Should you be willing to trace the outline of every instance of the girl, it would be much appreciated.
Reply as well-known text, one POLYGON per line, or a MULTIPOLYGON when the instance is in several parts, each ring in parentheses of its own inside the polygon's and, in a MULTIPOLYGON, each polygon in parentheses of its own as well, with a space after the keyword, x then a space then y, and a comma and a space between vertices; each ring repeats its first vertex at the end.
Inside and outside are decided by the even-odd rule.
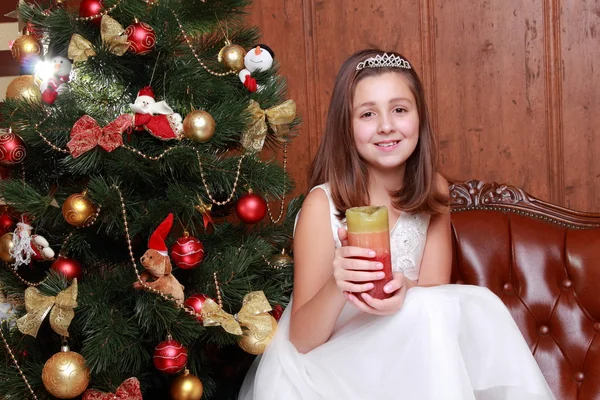
POLYGON ((489 399, 540 400, 554 398, 518 328, 502 302, 486 288, 463 285, 449 285, 452 254, 447 182, 436 170, 437 152, 421 83, 410 63, 400 54, 365 49, 353 55, 342 65, 337 77, 329 110, 326 131, 311 170, 311 191, 306 198, 297 222, 294 239, 294 291, 292 300, 280 319, 278 331, 263 356, 256 360, 246 378, 240 394, 241 400, 338 400, 364 399, 444 400, 489 399), (383 289, 392 296, 381 301, 363 293, 373 287, 372 281, 382 279, 381 264, 370 260, 375 254, 369 249, 348 246, 344 215, 347 208, 364 205, 386 205, 389 211, 393 279, 383 289))

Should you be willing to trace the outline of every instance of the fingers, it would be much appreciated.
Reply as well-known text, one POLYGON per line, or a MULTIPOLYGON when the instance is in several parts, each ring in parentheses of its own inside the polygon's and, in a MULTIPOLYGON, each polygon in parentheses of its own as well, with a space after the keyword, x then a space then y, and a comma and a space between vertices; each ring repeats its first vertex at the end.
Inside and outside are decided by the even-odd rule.
POLYGON ((385 313, 379 310, 375 309, 359 299, 353 294, 352 293, 344 292, 344 295, 347 300, 348 301, 354 306, 360 310, 366 313, 377 315, 386 315, 385 313))
POLYGON ((404 286, 404 274, 400 273, 400 274, 396 273, 395 272, 394 277, 395 278, 390 281, 383 287, 383 291, 386 293, 393 293, 397 290, 404 286))
POLYGON ((378 299, 373 297, 366 293, 361 293, 361 296, 364 302, 371 308, 379 313, 379 315, 387 315, 392 314, 396 312, 402 307, 404 300, 405 296, 401 294, 401 291, 398 291, 395 295, 386 299, 378 299))
POLYGON ((340 227, 338 229, 338 237, 343 247, 348 245, 348 236, 346 228, 340 227))

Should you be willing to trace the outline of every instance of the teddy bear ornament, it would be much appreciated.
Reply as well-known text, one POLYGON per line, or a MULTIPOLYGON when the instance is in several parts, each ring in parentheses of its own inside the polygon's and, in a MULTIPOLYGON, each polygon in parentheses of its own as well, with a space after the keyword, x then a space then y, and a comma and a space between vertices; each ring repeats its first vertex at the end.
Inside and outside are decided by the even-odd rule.
MULTIPOLYGON (((172 267, 165 242, 173 223, 173 215, 171 212, 150 236, 148 248, 140 260, 145 269, 141 276, 142 280, 146 286, 157 290, 164 294, 172 296, 174 300, 182 304, 184 300, 184 286, 171 274, 172 267)), ((135 282, 133 286, 137 289, 143 288, 141 282, 135 282)))

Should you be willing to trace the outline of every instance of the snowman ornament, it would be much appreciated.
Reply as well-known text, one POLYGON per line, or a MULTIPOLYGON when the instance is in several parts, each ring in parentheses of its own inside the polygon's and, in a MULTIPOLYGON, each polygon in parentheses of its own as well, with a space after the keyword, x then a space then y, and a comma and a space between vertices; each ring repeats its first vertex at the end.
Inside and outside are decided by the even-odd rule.
POLYGON ((274 53, 271 48, 263 44, 259 44, 252 49, 248 51, 244 59, 245 68, 240 71, 238 75, 241 81, 248 90, 253 93, 261 90, 261 85, 257 84, 256 79, 251 76, 256 71, 265 71, 272 67, 274 58, 274 53))
POLYGON ((68 58, 61 56, 56 56, 51 59, 49 63, 52 71, 50 77, 41 82, 40 86, 40 90, 42 94, 42 101, 51 106, 55 101, 58 95, 66 90, 66 83, 69 82, 72 65, 68 58))

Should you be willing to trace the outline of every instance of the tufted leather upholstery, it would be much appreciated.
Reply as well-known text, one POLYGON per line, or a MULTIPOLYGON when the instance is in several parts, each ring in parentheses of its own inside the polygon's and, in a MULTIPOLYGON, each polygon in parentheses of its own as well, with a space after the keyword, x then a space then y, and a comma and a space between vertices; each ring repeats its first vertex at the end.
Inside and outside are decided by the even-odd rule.
POLYGON ((453 282, 486 286, 500 297, 510 311, 535 357, 557 400, 600 400, 600 215, 577 213, 542 202, 517 189, 507 195, 500 193, 508 187, 492 184, 487 193, 482 193, 483 183, 471 180, 467 185, 450 187, 453 200, 452 224, 454 245, 453 282))

